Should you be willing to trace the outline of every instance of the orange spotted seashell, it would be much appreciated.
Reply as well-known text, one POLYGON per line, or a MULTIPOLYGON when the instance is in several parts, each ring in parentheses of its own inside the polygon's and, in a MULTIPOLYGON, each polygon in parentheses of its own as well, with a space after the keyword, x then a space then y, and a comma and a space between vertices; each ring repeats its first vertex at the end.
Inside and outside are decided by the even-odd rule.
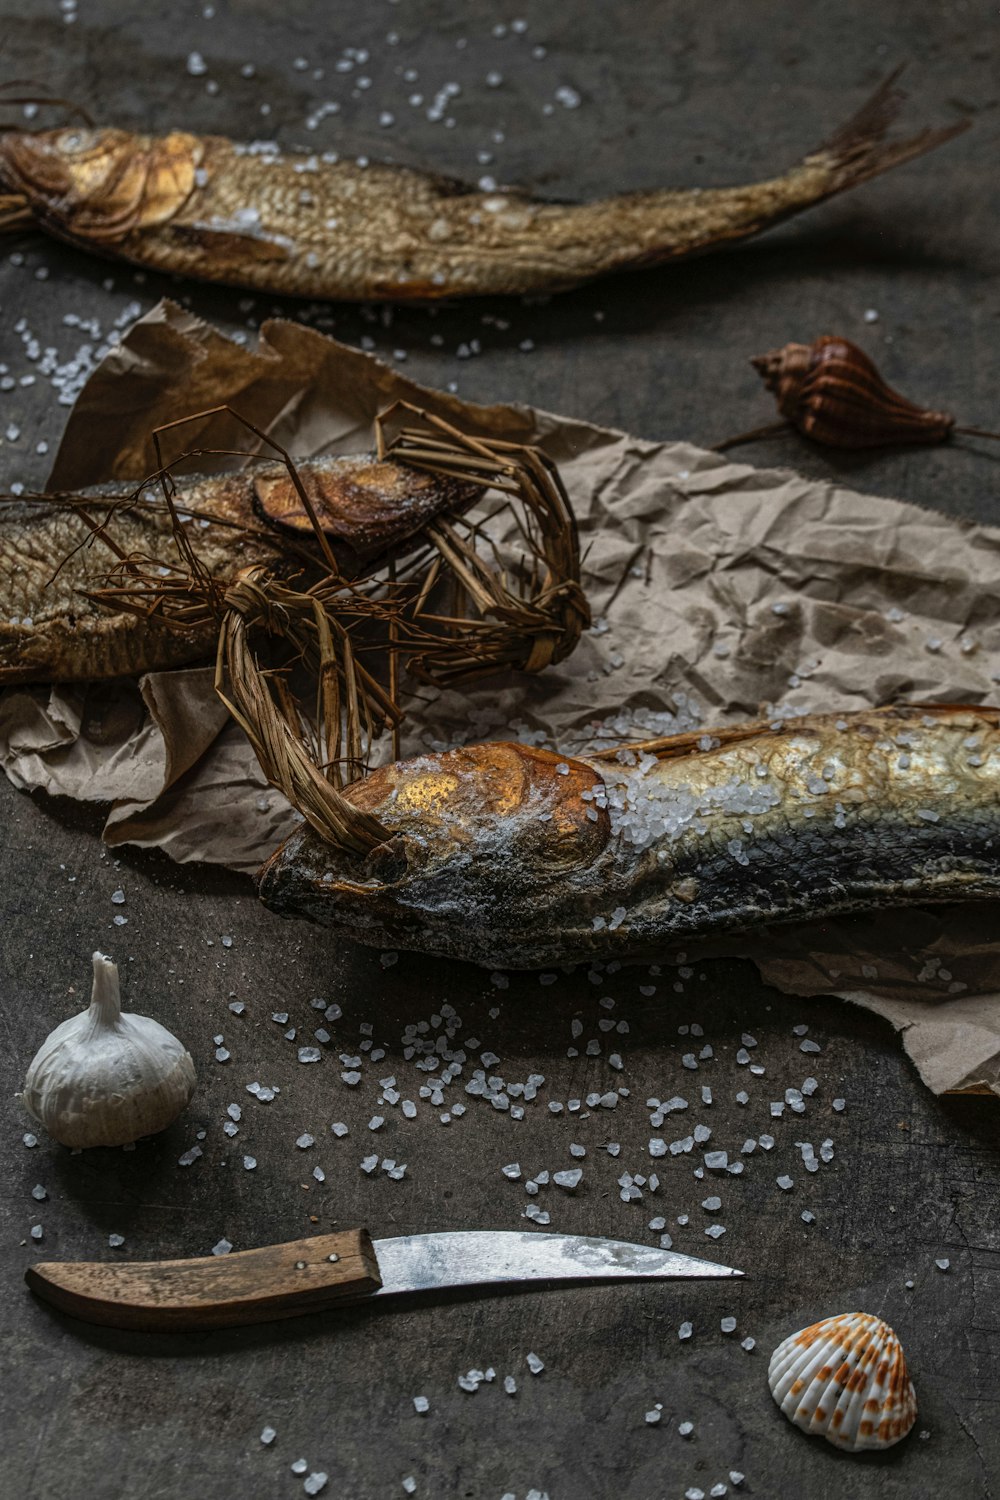
POLYGON ((956 420, 948 413, 921 408, 891 389, 865 351, 845 338, 825 334, 808 345, 795 343, 750 360, 775 398, 781 415, 807 437, 830 446, 857 449, 904 443, 939 443, 948 439, 956 420))
POLYGON ((786 1338, 774 1351, 768 1369, 768 1383, 775 1400, 787 1418, 808 1434, 822 1436, 834 1445, 850 1452, 891 1447, 908 1434, 917 1417, 916 1399, 900 1343, 891 1327, 873 1314, 853 1313, 829 1317, 786 1338))

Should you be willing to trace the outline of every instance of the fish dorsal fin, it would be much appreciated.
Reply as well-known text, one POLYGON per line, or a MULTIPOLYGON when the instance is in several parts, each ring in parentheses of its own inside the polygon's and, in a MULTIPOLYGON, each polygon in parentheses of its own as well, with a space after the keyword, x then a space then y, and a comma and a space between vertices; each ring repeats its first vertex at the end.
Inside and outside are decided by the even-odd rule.
POLYGON ((990 721, 992 727, 1000 727, 1000 709, 977 705, 951 704, 904 705, 834 714, 820 714, 755 721, 716 728, 708 727, 675 735, 624 744, 593 753, 587 758, 606 762, 613 761, 624 752, 653 755, 662 760, 727 749, 737 744, 760 738, 815 733, 834 728, 851 727, 860 732, 877 733, 916 724, 929 717, 941 720, 969 715, 990 721))

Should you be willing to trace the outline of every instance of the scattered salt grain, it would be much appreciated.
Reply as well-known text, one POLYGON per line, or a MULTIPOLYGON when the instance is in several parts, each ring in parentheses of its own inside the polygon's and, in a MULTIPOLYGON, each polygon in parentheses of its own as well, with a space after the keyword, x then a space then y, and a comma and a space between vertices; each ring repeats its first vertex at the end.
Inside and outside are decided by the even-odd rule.
POLYGON ((678 1425, 678 1432, 682 1437, 687 1438, 693 1434, 694 1430, 694 1426, 692 1422, 688 1421, 684 1421, 678 1425))
POLYGON ((223 1256, 229 1254, 233 1248, 232 1244, 224 1236, 212 1248, 211 1253, 215 1256, 223 1256))
POLYGON ((109 1248, 121 1248, 125 1243, 125 1237, 116 1233, 109 1234, 108 1242, 109 1248))
POLYGON ((947 1272, 950 1268, 950 1260, 947 1258, 937 1258, 934 1263, 937 1269, 943 1272, 947 1272))
POLYGON ((529 1369, 533 1375, 537 1375, 541 1373, 545 1367, 543 1362, 537 1354, 530 1351, 526 1358, 529 1369))
POLYGON ((304 1481, 303 1486, 304 1493, 309 1496, 314 1496, 319 1494, 326 1486, 328 1482, 328 1476, 326 1472, 318 1471, 310 1474, 304 1481))
POLYGON ((430 1405, 428 1398, 421 1395, 412 1397, 413 1406, 416 1413, 421 1414, 425 1414, 429 1411, 430 1405))
POLYGON ((728 1334, 735 1332, 737 1325, 737 1321, 735 1317, 731 1316, 726 1316, 721 1319, 720 1324, 720 1328, 723 1333, 728 1334))

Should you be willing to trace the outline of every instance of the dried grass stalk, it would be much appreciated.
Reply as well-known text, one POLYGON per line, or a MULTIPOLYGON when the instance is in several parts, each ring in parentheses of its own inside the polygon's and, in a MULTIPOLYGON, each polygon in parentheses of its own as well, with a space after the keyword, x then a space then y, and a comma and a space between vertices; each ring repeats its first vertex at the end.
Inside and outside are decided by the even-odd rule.
POLYGON ((348 632, 318 594, 286 588, 261 568, 253 568, 227 591, 216 665, 215 690, 248 737, 264 773, 323 838, 354 853, 365 853, 392 836, 378 820, 352 805, 342 794, 343 783, 364 772, 364 746, 386 721, 397 725, 402 714, 379 684, 355 659, 348 632), (279 637, 286 646, 292 647, 318 686, 315 713, 305 717, 282 674, 262 667, 253 639, 258 633, 279 637))

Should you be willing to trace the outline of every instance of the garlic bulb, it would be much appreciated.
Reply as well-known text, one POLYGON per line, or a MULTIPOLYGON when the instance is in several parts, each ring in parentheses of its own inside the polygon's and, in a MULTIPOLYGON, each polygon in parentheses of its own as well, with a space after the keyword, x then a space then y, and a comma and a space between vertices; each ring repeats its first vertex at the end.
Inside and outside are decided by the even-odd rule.
POLYGON ((93 987, 90 1008, 59 1025, 44 1042, 29 1067, 22 1098, 27 1110, 55 1140, 69 1147, 115 1146, 127 1144, 166 1128, 188 1104, 196 1083, 193 1059, 176 1037, 152 1018, 121 1012, 118 968, 109 958, 96 951, 93 955, 93 987))

